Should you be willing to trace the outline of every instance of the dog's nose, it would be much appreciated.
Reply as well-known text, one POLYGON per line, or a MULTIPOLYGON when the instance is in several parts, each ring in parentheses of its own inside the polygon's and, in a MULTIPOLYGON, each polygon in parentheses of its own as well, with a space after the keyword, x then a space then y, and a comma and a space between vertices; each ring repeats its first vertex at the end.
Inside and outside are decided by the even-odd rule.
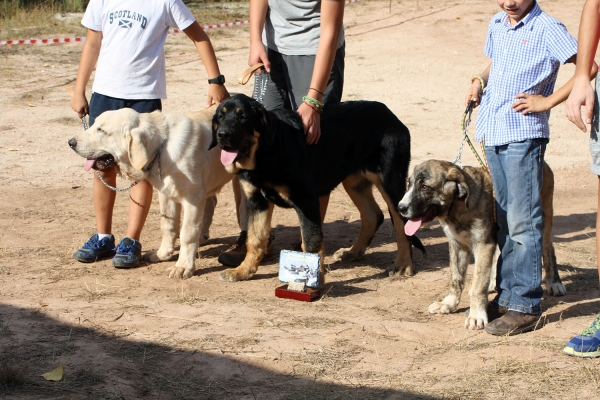
POLYGON ((408 210, 408 205, 401 202, 399 202, 397 208, 399 213, 402 214, 406 214, 408 210))
POLYGON ((69 146, 73 149, 75 149, 77 145, 77 140, 75 138, 71 138, 68 142, 69 146))
POLYGON ((219 140, 228 142, 230 139, 232 135, 231 132, 222 130, 220 131, 218 131, 217 135, 219 140))

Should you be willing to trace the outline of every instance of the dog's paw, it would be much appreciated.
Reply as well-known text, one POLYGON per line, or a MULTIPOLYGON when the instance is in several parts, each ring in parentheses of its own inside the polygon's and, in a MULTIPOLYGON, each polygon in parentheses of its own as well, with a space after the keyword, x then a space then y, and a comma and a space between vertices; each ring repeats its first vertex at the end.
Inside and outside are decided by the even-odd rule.
POLYGON ((143 256, 143 260, 147 261, 151 263, 157 263, 166 261, 170 261, 173 257, 173 253, 171 252, 163 252, 159 251, 152 251, 146 252, 143 256))
POLYGON ((186 279, 191 278, 194 274, 195 270, 177 266, 175 265, 176 266, 168 267, 166 271, 170 279, 171 278, 175 278, 186 279))
POLYGON ((241 281, 251 279, 252 275, 248 276, 248 275, 241 274, 237 268, 233 268, 235 269, 229 269, 221 272, 221 273, 219 277, 221 281, 225 281, 232 282, 241 281))
POLYGON ((387 268, 387 271, 390 278, 397 278, 405 276, 410 276, 414 275, 413 265, 409 265, 407 266, 394 266, 387 268))
POLYGON ((488 318, 485 309, 478 310, 471 308, 467 317, 464 324, 465 328, 472 330, 479 330, 483 329, 488 322, 488 318))
POLYGON ((339 249, 333 254, 332 259, 333 257, 333 262, 348 261, 355 260, 363 257, 364 255, 364 251, 354 252, 351 251, 351 248, 343 248, 339 249))
POLYGON ((453 312, 456 311, 456 306, 453 306, 449 304, 442 302, 434 302, 429 306, 428 310, 430 314, 448 314, 453 312))
POLYGON ((551 295, 554 296, 561 296, 566 295, 567 292, 564 284, 560 281, 556 282, 551 282, 553 283, 546 282, 546 292, 551 295))

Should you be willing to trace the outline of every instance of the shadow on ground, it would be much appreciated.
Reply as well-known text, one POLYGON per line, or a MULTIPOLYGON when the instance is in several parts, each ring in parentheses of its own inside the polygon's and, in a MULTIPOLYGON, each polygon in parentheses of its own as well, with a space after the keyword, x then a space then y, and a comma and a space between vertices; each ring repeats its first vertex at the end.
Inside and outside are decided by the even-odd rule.
POLYGON ((124 333, 106 332, 99 326, 94 328, 65 324, 47 316, 38 310, 23 309, 0 304, 0 397, 6 399, 39 398, 107 398, 128 399, 133 398, 174 399, 272 399, 394 399, 398 398, 433 399, 432 397, 398 391, 321 382, 315 377, 286 374, 236 360, 235 353, 228 357, 226 349, 217 349, 185 351, 166 346, 120 336, 124 333), (56 368, 59 364, 64 364, 65 371, 64 380, 57 382, 44 381, 41 375, 56 368))

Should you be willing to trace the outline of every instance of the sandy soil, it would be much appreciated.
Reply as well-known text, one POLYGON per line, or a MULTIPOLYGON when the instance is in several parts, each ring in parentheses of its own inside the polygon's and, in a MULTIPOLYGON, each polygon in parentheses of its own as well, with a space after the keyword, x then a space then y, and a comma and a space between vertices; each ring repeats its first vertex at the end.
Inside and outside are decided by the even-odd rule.
MULTIPOLYGON (((600 361, 572 359, 560 351, 567 340, 590 323, 600 307, 595 248, 596 177, 589 172, 588 139, 567 120, 562 104, 553 113, 547 159, 556 174, 554 236, 560 272, 569 294, 559 298, 547 297, 542 301, 547 324, 538 331, 514 337, 501 338, 462 328, 469 299, 466 290, 457 313, 443 316, 427 314, 427 306, 445 295, 449 279, 447 241, 436 223, 418 233, 429 251, 427 258, 415 252, 416 276, 390 280, 384 272, 394 259, 393 229, 388 217, 363 260, 329 265, 331 254, 357 237, 360 216, 343 190, 333 191, 324 229, 329 272, 323 298, 311 304, 276 298, 278 262, 267 263, 250 282, 222 283, 217 255, 233 244, 238 234, 231 189, 228 185, 220 196, 209 243, 198 251, 197 275, 186 281, 168 279, 164 270, 173 263, 149 264, 133 270, 114 270, 109 261, 86 265, 74 261, 70 256, 94 231, 90 173, 83 170, 83 160, 68 148, 67 140, 81 128, 64 89, 74 84, 81 44, 0 47, 0 363, 0 398, 225 398, 240 399, 371 398, 481 398, 596 399, 600 390, 600 361), (46 382, 39 376, 64 363, 65 375, 61 382, 46 382)), ((463 100, 471 78, 488 64, 483 52, 488 20, 499 9, 495 1, 361 1, 346 6, 347 47, 345 100, 366 99, 384 101, 412 131, 412 166, 428 158, 454 160, 460 144, 463 100)), ((167 41, 169 99, 164 104, 165 112, 186 112, 202 108, 206 97, 205 72, 186 37, 174 34, 167 41)), ((229 90, 250 94, 250 87, 236 85, 237 75, 247 67, 248 26, 210 31, 229 90)), ((276 209, 273 222, 276 249, 291 248, 298 238, 297 218, 292 211, 276 209)), ((563 21, 575 37, 583 0, 542 0, 542 9, 563 21)), ((160 241, 158 205, 155 199, 142 239, 144 250, 157 249, 160 241)), ((117 195, 114 235, 119 238, 125 233, 128 195, 117 195)), ((571 76, 575 68, 566 65, 559 74, 559 85, 571 76)), ((465 148, 462 163, 476 165, 473 155, 465 148)))

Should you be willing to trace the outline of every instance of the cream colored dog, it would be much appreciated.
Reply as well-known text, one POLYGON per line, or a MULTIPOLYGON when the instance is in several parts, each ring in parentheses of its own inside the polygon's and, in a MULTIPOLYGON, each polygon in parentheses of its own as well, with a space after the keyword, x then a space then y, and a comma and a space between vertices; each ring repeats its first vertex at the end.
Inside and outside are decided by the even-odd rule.
MULTIPOLYGON (((188 115, 167 114, 157 111, 150 113, 139 113, 131 109, 123 109, 105 112, 97 117, 93 125, 87 130, 74 136, 68 143, 78 155, 87 158, 86 169, 115 166, 120 174, 133 180, 146 180, 158 191, 161 216, 162 241, 158 251, 145 254, 144 258, 152 262, 169 261, 174 253, 176 238, 180 237, 180 255, 175 265, 167 269, 169 277, 188 278, 194 275, 196 252, 199 244, 206 242, 216 203, 216 195, 225 184, 235 178, 228 173, 220 161, 219 149, 208 150, 212 138, 211 120, 215 110, 214 106, 188 115)), ((240 204, 240 191, 238 182, 233 182, 236 204, 240 204)), ((238 214, 238 221, 247 217, 238 214)))

